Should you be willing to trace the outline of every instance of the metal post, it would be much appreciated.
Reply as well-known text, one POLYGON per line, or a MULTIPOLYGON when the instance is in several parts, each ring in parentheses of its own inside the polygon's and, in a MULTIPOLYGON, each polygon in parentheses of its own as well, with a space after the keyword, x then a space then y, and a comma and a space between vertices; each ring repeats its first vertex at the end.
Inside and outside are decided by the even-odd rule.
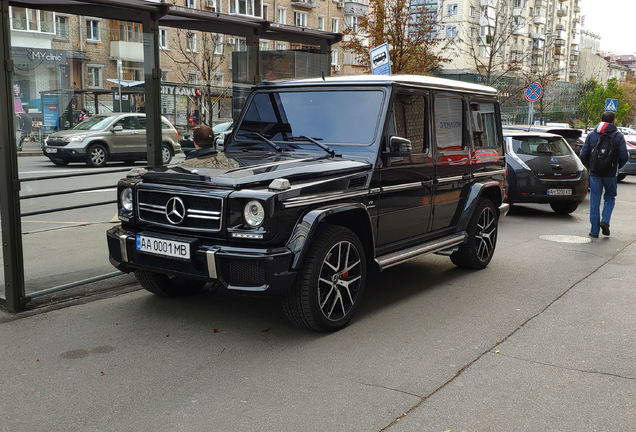
POLYGON ((4 123, 4 127, 0 128, 0 208, 3 258, 5 283, 5 298, 4 304, 10 312, 17 312, 23 308, 26 302, 23 257, 20 209, 20 182, 18 177, 17 150, 13 124, 13 103, 14 99, 13 88, 13 63, 11 59, 9 7, 9 0, 1 0, 0 45, 2 49, 2 66, 0 70, 0 118, 4 123))
POLYGON ((147 153, 148 167, 155 168, 161 166, 162 160, 161 97, 160 93, 161 87, 160 53, 159 44, 159 17, 148 15, 144 17, 143 26, 144 54, 145 90, 145 103, 146 123, 147 153))
POLYGON ((534 110, 533 108, 534 102, 529 102, 529 107, 528 120, 528 124, 531 125, 534 123, 533 118, 534 114, 534 110))
POLYGON ((262 81, 260 73, 260 38, 256 29, 253 33, 248 33, 246 37, 247 55, 247 69, 248 83, 252 84, 256 84, 262 81))

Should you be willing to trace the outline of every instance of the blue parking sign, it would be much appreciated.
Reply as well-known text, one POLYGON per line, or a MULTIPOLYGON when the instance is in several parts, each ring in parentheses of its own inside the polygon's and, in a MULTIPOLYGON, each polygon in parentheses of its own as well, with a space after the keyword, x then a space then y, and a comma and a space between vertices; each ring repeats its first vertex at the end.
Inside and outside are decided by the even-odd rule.
POLYGON ((617 112, 618 100, 619 99, 613 99, 607 98, 606 100, 605 107, 604 111, 617 112))

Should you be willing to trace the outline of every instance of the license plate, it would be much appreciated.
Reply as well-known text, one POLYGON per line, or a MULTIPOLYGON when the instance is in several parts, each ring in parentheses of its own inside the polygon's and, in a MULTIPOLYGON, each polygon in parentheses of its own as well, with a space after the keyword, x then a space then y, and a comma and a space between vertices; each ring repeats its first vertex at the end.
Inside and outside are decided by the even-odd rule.
POLYGON ((572 190, 570 189, 548 189, 547 192, 548 195, 572 195, 572 190))
POLYGON ((58 149, 54 148, 45 148, 45 152, 48 153, 57 153, 58 151, 58 149))
POLYGON ((136 235, 136 249, 141 252, 174 258, 185 259, 190 259, 190 244, 186 242, 182 242, 178 241, 161 239, 140 235, 136 235))
POLYGON ((636 153, 630 153, 629 157, 631 158, 629 159, 636 159, 636 153))

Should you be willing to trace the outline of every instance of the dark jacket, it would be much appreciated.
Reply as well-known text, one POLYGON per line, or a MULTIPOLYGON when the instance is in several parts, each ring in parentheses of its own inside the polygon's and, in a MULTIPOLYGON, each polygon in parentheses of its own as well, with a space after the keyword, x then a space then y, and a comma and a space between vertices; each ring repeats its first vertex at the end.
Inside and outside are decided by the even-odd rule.
MULTIPOLYGON (((591 150, 597 145, 600 135, 603 133, 610 135, 617 130, 616 126, 612 123, 600 122, 594 131, 588 134, 580 154, 580 158, 583 164, 589 169, 590 165, 590 156, 591 150)), ((616 145, 618 150, 618 164, 617 171, 614 175, 615 177, 618 173, 618 169, 622 168, 628 161, 628 154, 625 140, 623 134, 619 132, 614 136, 614 145, 616 145)), ((590 171, 591 176, 595 174, 594 172, 590 171)))
POLYGON ((22 113, 20 114, 19 115, 20 119, 19 123, 21 131, 23 136, 25 135, 29 135, 32 131, 32 117, 27 113, 22 113))
POLYGON ((196 158, 207 155, 217 153, 217 151, 215 148, 206 146, 200 149, 192 151, 187 155, 186 160, 196 158))

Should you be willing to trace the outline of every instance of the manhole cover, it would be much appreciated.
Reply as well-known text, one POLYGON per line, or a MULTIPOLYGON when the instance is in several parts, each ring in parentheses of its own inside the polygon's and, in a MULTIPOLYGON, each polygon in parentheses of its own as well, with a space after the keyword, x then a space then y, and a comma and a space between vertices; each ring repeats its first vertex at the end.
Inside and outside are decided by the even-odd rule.
POLYGON ((538 238, 544 240, 558 242, 563 243, 567 243, 580 244, 589 243, 592 241, 589 237, 585 237, 569 235, 543 235, 538 238))

